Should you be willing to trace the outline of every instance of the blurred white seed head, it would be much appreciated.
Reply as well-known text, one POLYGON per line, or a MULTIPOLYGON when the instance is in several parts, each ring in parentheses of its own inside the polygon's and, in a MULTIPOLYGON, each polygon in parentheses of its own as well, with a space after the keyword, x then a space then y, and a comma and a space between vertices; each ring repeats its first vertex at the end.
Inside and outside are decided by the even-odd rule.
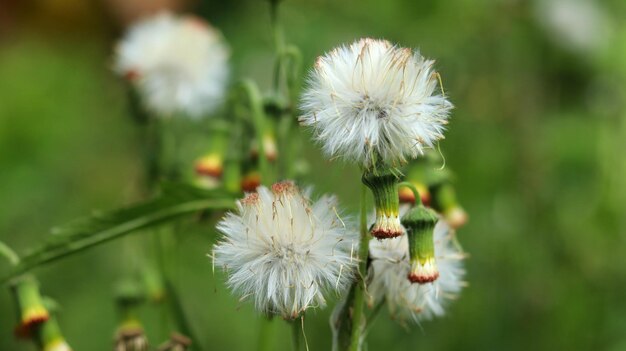
POLYGON ((439 271, 439 278, 432 283, 422 284, 412 284, 407 278, 411 268, 408 239, 406 234, 396 238, 381 241, 375 240, 370 240, 370 248, 372 279, 368 287, 372 304, 385 299, 392 316, 402 321, 409 319, 416 321, 424 319, 430 319, 444 314, 446 303, 457 295, 465 285, 463 264, 464 254, 454 243, 454 233, 445 221, 440 220, 435 226, 434 239, 436 263, 439 271))
POLYGON ((227 63, 229 52, 219 32, 201 19, 193 16, 178 16, 165 12, 153 16, 140 21, 131 27, 116 47, 115 69, 118 73, 134 83, 147 109, 160 116, 169 116, 173 114, 183 114, 193 117, 205 116, 217 107, 223 100, 229 72, 227 63))
POLYGON ((222 266, 228 274, 228 284, 235 294, 244 298, 253 297, 258 310, 264 313, 280 315, 285 318, 294 318, 309 307, 324 307, 328 292, 342 293, 352 281, 357 262, 353 255, 357 250, 357 232, 345 225, 336 210, 337 202, 334 197, 324 196, 314 203, 309 200, 309 191, 303 192, 290 182, 273 184, 271 189, 262 186, 239 202, 237 213, 229 213, 216 227, 225 236, 214 247, 215 264, 222 266))
POLYGON ((303 125, 313 127, 315 137, 329 157, 336 157, 368 167, 380 162, 393 166, 397 166, 423 153, 424 148, 433 146, 436 141, 443 138, 443 133, 452 105, 440 91, 439 79, 433 68, 434 61, 425 59, 420 53, 393 45, 386 40, 362 39, 347 46, 341 46, 318 58, 315 67, 309 75, 308 86, 303 95, 301 106, 304 113, 300 120, 303 125))
POLYGON ((559 45, 571 50, 583 53, 589 53, 606 48, 611 41, 611 24, 610 19, 601 1, 587 0, 535 0, 535 13, 540 23, 547 31, 549 36, 559 45))

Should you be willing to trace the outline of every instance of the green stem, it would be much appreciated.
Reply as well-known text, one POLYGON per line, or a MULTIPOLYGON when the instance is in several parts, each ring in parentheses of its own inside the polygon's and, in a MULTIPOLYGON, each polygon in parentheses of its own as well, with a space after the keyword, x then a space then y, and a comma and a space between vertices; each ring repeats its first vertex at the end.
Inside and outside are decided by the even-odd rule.
POLYGON ((399 189, 401 187, 406 187, 410 189, 413 193, 415 198, 415 205, 418 206, 422 204, 421 197, 418 190, 417 189, 412 183, 408 182, 404 181, 406 182, 400 182, 398 185, 399 189))
POLYGON ((295 351, 300 351, 302 347, 301 337, 302 333, 301 326, 300 322, 302 317, 299 318, 290 322, 292 331, 293 349, 295 351))
POLYGON ((257 345, 257 351, 268 351, 273 350, 273 320, 271 316, 263 316, 260 322, 259 335, 257 345))
POLYGON ((380 314, 380 312, 385 303, 384 299, 381 300, 381 301, 377 303, 368 317, 368 324, 364 331, 363 332, 364 335, 367 335, 371 329, 375 321, 380 314))
POLYGON ((4 242, 0 241, 0 255, 4 256, 9 262, 10 264, 14 266, 18 265, 20 261, 19 257, 12 248, 11 248, 6 244, 4 242))
POLYGON ((278 6, 279 0, 270 0, 270 19, 272 28, 274 43, 276 54, 276 60, 274 68, 273 87, 276 94, 278 94, 280 84, 281 66, 282 54, 285 46, 284 41, 284 37, 282 29, 278 20, 278 6))
POLYGON ((31 269, 92 247, 117 238, 138 230, 147 228, 170 221, 178 217, 203 210, 208 210, 212 209, 217 210, 231 209, 235 208, 235 204, 233 200, 228 199, 208 199, 192 201, 170 208, 163 209, 150 214, 133 219, 112 227, 103 230, 93 235, 85 236, 78 238, 70 243, 62 243, 41 249, 23 258, 18 266, 13 270, 9 276, 0 279, 0 284, 11 278, 28 271, 31 269))
POLYGON ((252 117, 252 123, 254 128, 257 141, 259 166, 262 182, 267 184, 271 177, 269 173, 269 162, 265 153, 263 142, 265 126, 266 122, 262 99, 261 95, 255 83, 249 80, 244 80, 240 85, 248 100, 250 110, 252 117))
POLYGON ((361 322, 363 314, 365 295, 365 281, 367 265, 368 249, 370 236, 367 226, 367 187, 363 184, 361 187, 361 197, 360 201, 361 205, 360 212, 360 227, 359 262, 359 283, 356 290, 353 305, 353 317, 350 348, 349 348, 350 351, 358 351, 360 347, 362 328, 361 322))

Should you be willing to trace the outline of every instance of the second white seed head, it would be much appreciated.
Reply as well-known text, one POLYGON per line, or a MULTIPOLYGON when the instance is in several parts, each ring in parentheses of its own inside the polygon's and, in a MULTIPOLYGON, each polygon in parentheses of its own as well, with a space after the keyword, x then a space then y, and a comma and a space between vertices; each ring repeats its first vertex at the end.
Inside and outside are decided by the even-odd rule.
POLYGON ((223 267, 228 274, 228 285, 238 296, 254 298, 257 310, 267 314, 276 314, 289 319, 296 317, 309 307, 324 307, 328 292, 343 293, 352 281, 357 263, 357 232, 346 227, 337 214, 335 197, 324 196, 312 204, 308 192, 302 192, 291 182, 276 183, 271 189, 262 186, 239 202, 238 213, 230 213, 218 224, 217 229, 225 235, 214 248, 215 263, 223 267))

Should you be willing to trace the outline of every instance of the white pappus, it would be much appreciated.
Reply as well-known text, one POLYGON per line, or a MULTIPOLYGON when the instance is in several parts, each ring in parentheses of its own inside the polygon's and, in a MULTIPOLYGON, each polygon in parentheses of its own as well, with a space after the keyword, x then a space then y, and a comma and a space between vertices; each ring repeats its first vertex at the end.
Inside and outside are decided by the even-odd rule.
POLYGON ((335 157, 367 167, 375 166, 379 161, 391 166, 398 166, 422 154, 424 148, 433 146, 436 141, 443 138, 443 133, 452 105, 440 91, 439 76, 433 69, 434 61, 425 59, 420 53, 393 45, 389 41, 365 38, 346 46, 339 46, 318 59, 308 78, 308 86, 303 95, 301 107, 305 114, 299 118, 303 125, 312 127, 316 139, 322 146, 323 151, 330 157, 335 157))
POLYGON ((462 261, 466 256, 454 241, 454 232, 445 221, 439 220, 436 225, 434 231, 435 258, 439 271, 439 278, 432 283, 422 284, 411 283, 407 277, 410 271, 410 265, 408 239, 406 234, 396 238, 370 241, 370 255, 372 259, 370 269, 372 278, 368 288, 370 295, 370 306, 384 299, 388 306, 390 314, 401 322, 409 318, 417 321, 443 315, 447 301, 455 298, 466 284, 463 278, 465 273, 462 261))
POLYGON ((248 297, 254 298, 256 308, 263 313, 280 315, 284 318, 295 318, 309 307, 324 307, 329 292, 342 293, 354 279, 357 262, 356 258, 358 233, 343 223, 336 210, 337 202, 333 196, 324 196, 314 203, 309 198, 309 191, 303 192, 290 182, 280 182, 269 188, 259 186, 256 193, 251 193, 238 203, 238 213, 230 213, 218 223, 217 228, 224 236, 214 247, 213 255, 215 264, 223 267, 228 275, 227 283, 233 292, 244 299, 248 297))
POLYGON ((175 114, 183 114, 195 118, 205 116, 215 109, 223 100, 229 73, 228 64, 229 51, 219 32, 201 19, 194 16, 179 16, 163 12, 138 22, 129 29, 116 47, 114 68, 116 72, 132 82, 137 89, 143 103, 149 111, 159 116, 168 117, 175 114))

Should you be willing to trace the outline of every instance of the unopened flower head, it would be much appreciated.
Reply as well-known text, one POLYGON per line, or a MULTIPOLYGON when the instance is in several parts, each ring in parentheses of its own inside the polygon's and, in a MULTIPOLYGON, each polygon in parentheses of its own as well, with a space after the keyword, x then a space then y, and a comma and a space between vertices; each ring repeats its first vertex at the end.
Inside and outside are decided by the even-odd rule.
POLYGON ((115 68, 117 72, 135 84, 147 109, 160 116, 168 116, 179 113, 194 117, 205 116, 217 107, 223 98, 228 76, 227 60, 229 53, 219 32, 201 19, 191 16, 177 16, 164 12, 141 21, 132 26, 117 46, 115 68))
POLYGON ((133 280, 122 280, 116 288, 115 296, 120 320, 118 328, 116 332, 114 351, 144 351, 149 349, 148 340, 143 327, 138 318, 138 309, 145 300, 145 292, 141 286, 133 280))
POLYGON ((50 316, 48 320, 40 324, 36 329, 34 337, 35 340, 40 349, 44 351, 71 351, 72 349, 66 341, 62 333, 58 322, 56 318, 56 314, 59 308, 58 304, 52 299, 47 297, 43 297, 44 306, 50 311, 50 316))
POLYGON ((168 341, 163 344, 159 346, 158 351, 183 351, 187 350, 192 343, 191 339, 183 335, 177 333, 173 333, 168 341))
POLYGON ((439 273, 435 256, 434 247, 434 230, 437 220, 437 215, 433 210, 422 205, 413 207, 402 217, 401 222, 405 229, 408 239, 411 267, 407 278, 413 283, 417 283, 422 284, 431 283, 439 278, 439 273))
POLYGON ((356 262, 352 255, 356 250, 357 234, 343 223, 336 210, 337 203, 335 197, 325 196, 313 203, 309 199, 309 191, 303 192, 290 182, 275 183, 270 189, 262 186, 239 202, 237 213, 230 213, 216 226, 225 236, 214 248, 215 263, 224 267, 228 274, 228 285, 237 294, 244 298, 253 296, 257 309, 264 313, 280 315, 284 318, 294 318, 309 307, 324 307, 327 293, 332 292, 342 293, 353 279, 356 262))
POLYGON ((422 154, 424 148, 433 146, 436 141, 443 138, 443 132, 452 105, 440 92, 438 75, 433 69, 434 61, 425 59, 420 53, 393 45, 386 40, 360 39, 348 46, 341 46, 318 58, 314 68, 309 77, 309 85, 303 95, 302 108, 305 112, 301 119, 302 124, 312 127, 320 144, 327 155, 358 163, 368 168, 382 162, 392 166, 398 166, 422 154))
POLYGON ((400 222, 399 206, 398 187, 398 176, 390 169, 385 169, 378 171, 366 171, 362 177, 362 181, 372 192, 374 199, 376 214, 376 218, 371 230, 371 235, 379 239, 383 239, 396 237, 401 235, 404 231, 400 222))
POLYGON ((15 302, 18 308, 18 316, 19 322, 15 330, 15 334, 19 337, 26 338, 31 337, 36 326, 40 325, 49 319, 50 315, 48 310, 45 306, 39 290, 39 283, 33 276, 28 275, 20 277, 13 281, 11 286, 15 302))
POLYGON ((462 263, 464 255, 454 242, 454 233, 445 222, 440 220, 435 227, 434 238, 434 246, 436 262, 439 270, 439 278, 432 283, 422 284, 413 284, 407 278, 411 268, 411 264, 409 256, 409 241, 407 235, 382 241, 374 240, 370 241, 370 254, 373 260, 370 267, 373 271, 372 280, 367 289, 371 295, 371 304, 385 300, 392 316, 400 320, 412 319, 416 321, 444 315, 446 303, 457 295, 465 285, 463 279, 464 271, 462 263))

